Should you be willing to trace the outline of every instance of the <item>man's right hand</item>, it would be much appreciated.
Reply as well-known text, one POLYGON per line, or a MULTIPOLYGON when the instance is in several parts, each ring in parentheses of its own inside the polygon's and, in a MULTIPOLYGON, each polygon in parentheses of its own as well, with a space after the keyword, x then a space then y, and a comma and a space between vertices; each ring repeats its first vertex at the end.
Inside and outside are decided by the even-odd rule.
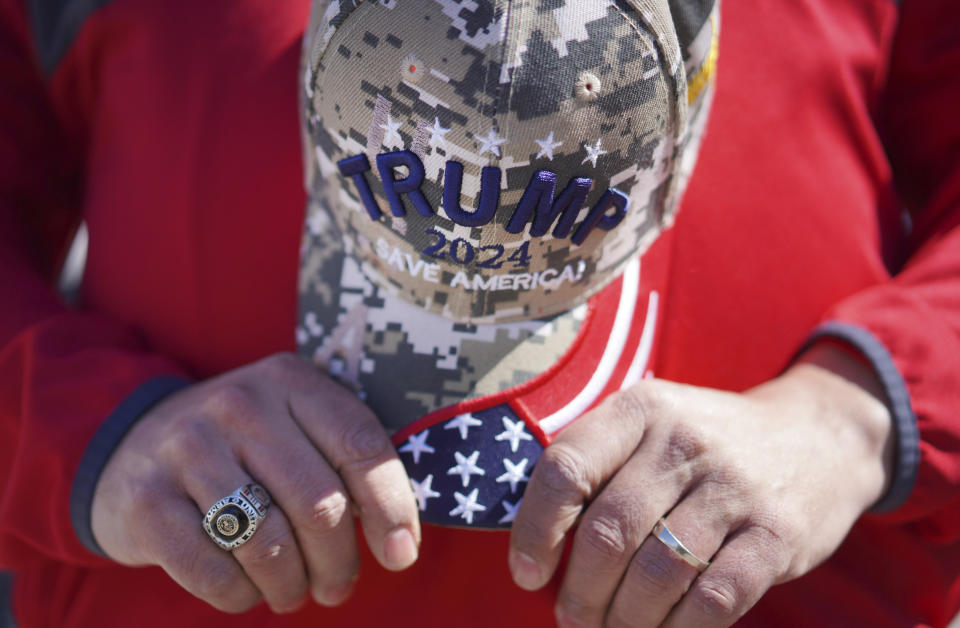
POLYGON ((372 412, 349 392, 291 354, 279 354, 182 390, 160 402, 141 418, 115 450, 96 487, 92 510, 93 534, 108 556, 126 565, 158 565, 187 590, 221 610, 238 613, 248 609, 262 597, 275 612, 288 612, 300 607, 308 590, 320 604, 336 605, 349 598, 360 564, 352 513, 359 515, 367 544, 381 565, 392 570, 406 569, 416 560, 420 536, 417 508, 407 475, 388 437, 372 412), (200 527, 203 514, 216 502, 251 481, 266 487, 274 503, 251 540, 229 553, 218 548, 200 527))

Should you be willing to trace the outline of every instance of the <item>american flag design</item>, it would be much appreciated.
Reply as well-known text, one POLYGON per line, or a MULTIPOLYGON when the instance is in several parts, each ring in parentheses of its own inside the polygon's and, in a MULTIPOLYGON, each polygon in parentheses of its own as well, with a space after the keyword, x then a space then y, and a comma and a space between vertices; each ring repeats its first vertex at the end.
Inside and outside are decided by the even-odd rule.
POLYGON ((486 409, 463 413, 441 420, 408 436, 397 448, 410 478, 411 488, 416 498, 422 521, 439 525, 481 528, 506 528, 510 527, 533 469, 545 446, 543 433, 535 426, 528 424, 506 403, 486 409))

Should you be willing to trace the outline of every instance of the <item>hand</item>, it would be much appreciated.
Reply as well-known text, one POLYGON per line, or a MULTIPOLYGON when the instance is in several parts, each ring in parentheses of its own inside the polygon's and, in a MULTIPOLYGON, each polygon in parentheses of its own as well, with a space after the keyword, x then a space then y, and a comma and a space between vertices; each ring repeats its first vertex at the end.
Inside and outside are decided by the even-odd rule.
POLYGON ((516 584, 528 589, 540 588, 551 578, 561 557, 565 534, 579 522, 555 609, 560 626, 728 626, 753 606, 769 587, 805 574, 835 551, 857 518, 884 493, 892 464, 891 419, 871 370, 836 348, 820 344, 781 377, 741 395, 650 380, 611 398, 564 430, 546 450, 534 470, 512 529, 510 565, 516 584), (669 530, 696 556, 713 562, 701 575, 650 533, 660 516, 665 516, 669 530))
POLYGON ((360 564, 352 512, 358 511, 366 541, 379 563, 392 571, 406 568, 416 560, 420 536, 417 509, 404 468, 376 417, 352 394, 291 355, 277 355, 181 391, 164 400, 142 417, 114 452, 97 485, 92 508, 92 527, 97 540, 108 556, 126 565, 159 565, 184 588, 219 609, 230 612, 244 612, 262 597, 276 613, 298 609, 308 590, 319 604, 336 605, 348 598, 360 564), (201 517, 216 501, 251 481, 264 485, 274 502, 252 539, 230 553, 220 550, 202 530, 201 517))

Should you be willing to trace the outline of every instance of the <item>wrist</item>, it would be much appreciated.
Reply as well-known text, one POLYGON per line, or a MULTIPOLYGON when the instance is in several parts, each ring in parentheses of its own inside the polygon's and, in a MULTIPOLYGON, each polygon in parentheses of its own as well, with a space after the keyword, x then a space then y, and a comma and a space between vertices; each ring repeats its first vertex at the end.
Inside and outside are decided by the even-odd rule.
POLYGON ((114 451, 135 423, 156 404, 171 394, 189 385, 191 381, 179 376, 159 376, 146 381, 120 403, 104 421, 86 448, 76 472, 71 490, 71 519, 76 536, 90 552, 102 556, 106 555, 93 532, 92 518, 93 502, 99 480, 114 451))
POLYGON ((858 485, 865 512, 889 490, 895 461, 895 443, 892 414, 883 385, 870 363, 859 354, 841 343, 824 341, 809 346, 780 378, 797 386, 798 393, 806 397, 808 406, 815 415, 815 419, 823 422, 836 436, 836 448, 849 462, 850 473, 844 480, 858 485))
POLYGON ((894 463, 894 434, 890 410, 887 406, 883 387, 870 366, 848 350, 828 341, 809 346, 782 375, 748 392, 751 397, 771 403, 769 410, 778 419, 802 423, 826 433, 826 437, 821 439, 823 456, 831 456, 831 481, 839 482, 834 488, 842 491, 848 504, 855 509, 857 517, 875 504, 887 491, 890 485, 894 463))

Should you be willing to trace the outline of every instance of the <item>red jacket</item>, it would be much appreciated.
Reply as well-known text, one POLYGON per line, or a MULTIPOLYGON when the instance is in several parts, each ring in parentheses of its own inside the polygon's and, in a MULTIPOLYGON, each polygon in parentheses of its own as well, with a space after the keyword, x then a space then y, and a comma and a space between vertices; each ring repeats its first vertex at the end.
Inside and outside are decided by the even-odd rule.
MULTIPOLYGON (((304 207, 297 112, 298 59, 309 1, 224 0, 0 0, 0 568, 16 570, 14 608, 21 626, 200 625, 225 618, 178 587, 158 568, 133 570, 115 566, 82 546, 70 522, 70 492, 81 456, 105 417, 143 383, 159 375, 210 376, 280 350, 293 350, 299 241, 304 207), (82 218, 90 229, 82 308, 67 309, 56 295, 54 280, 70 236, 82 218)), ((738 391, 775 377, 823 320, 847 342, 866 350, 839 330, 863 330, 900 377, 919 431, 920 466, 896 481, 906 501, 889 514, 864 516, 834 557, 802 579, 771 589, 741 625, 944 625, 960 608, 960 150, 960 8, 951 0, 838 0, 730 1, 724 5, 718 94, 700 161, 672 235, 671 267, 655 372, 663 378, 738 391)), ((552 588, 532 595, 513 586, 506 565, 507 534, 426 527, 418 565, 402 574, 386 573, 367 555, 355 597, 339 610, 310 606, 296 615, 271 619, 265 606, 230 620, 232 626, 378 625, 392 608, 391 623, 402 625, 552 625, 552 588)), ((908 426, 899 425, 901 462, 918 452, 908 426)))

